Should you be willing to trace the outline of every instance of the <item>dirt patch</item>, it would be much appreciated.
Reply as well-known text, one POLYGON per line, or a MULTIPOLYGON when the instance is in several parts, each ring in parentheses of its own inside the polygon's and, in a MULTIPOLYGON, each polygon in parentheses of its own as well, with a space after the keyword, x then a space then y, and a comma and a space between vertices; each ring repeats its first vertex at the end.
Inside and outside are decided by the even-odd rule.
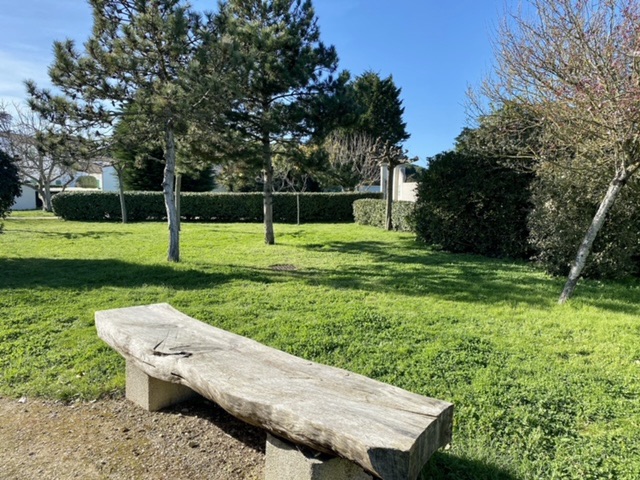
POLYGON ((0 398, 0 476, 3 480, 60 479, 149 479, 196 480, 200 479, 237 480, 261 479, 263 475, 265 433, 234 418, 212 403, 199 398, 159 412, 147 412, 123 399, 69 404, 28 399, 24 404, 14 399, 0 398))
POLYGON ((298 268, 294 265, 290 264, 274 264, 276 265, 271 265, 269 268, 274 271, 296 271, 297 269, 298 268))

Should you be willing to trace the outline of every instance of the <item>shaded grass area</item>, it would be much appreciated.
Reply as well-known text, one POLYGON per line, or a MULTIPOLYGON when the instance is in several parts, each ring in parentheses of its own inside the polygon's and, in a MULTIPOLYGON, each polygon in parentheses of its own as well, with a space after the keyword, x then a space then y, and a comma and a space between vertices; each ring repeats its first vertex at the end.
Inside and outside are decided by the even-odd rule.
POLYGON ((303 357, 355 371, 424 395, 456 403, 454 443, 450 451, 437 454, 424 471, 425 478, 457 479, 584 478, 640 478, 640 282, 634 281, 611 283, 583 282, 571 304, 559 307, 555 302, 563 283, 521 263, 434 252, 415 243, 410 235, 353 225, 277 225, 278 246, 263 246, 261 225, 183 224, 181 264, 165 262, 167 234, 165 224, 92 224, 68 222, 27 220, 5 223, 6 234, 0 235, 0 395, 33 395, 69 399, 122 394, 124 382, 124 361, 96 337, 92 316, 96 310, 166 301, 189 315, 303 357))

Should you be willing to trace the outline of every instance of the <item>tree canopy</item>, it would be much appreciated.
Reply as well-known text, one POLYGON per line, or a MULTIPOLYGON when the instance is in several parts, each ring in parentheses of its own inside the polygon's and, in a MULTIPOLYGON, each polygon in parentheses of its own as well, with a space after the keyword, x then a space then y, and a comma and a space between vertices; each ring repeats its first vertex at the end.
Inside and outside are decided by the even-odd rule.
POLYGON ((388 142, 393 145, 398 146, 410 137, 406 129, 406 124, 403 120, 404 110, 400 96, 402 90, 396 86, 391 75, 386 78, 381 78, 379 74, 371 71, 367 71, 356 78, 351 85, 355 102, 357 115, 352 129, 371 138, 375 141, 379 140, 383 143, 388 142))

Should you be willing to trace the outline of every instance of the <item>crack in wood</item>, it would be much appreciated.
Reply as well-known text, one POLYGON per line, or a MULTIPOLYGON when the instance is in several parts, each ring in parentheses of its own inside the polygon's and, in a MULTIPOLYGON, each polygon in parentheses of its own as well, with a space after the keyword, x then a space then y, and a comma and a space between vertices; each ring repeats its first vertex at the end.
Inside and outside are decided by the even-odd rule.
POLYGON ((170 353, 158 351, 155 350, 151 353, 155 356, 163 357, 172 356, 178 356, 183 358, 187 358, 191 357, 194 353, 184 351, 174 352, 170 352, 170 353))

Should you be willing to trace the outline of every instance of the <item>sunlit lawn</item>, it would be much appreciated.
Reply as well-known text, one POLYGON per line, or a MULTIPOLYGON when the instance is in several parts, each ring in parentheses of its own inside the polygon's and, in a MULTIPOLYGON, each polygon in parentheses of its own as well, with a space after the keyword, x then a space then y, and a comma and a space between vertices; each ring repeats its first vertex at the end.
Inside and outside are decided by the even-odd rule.
POLYGON ((435 455, 424 478, 600 478, 639 479, 640 471, 640 281, 613 283, 586 282, 579 285, 576 298, 564 307, 555 304, 562 283, 524 264, 436 252, 415 243, 412 236, 353 225, 276 225, 277 246, 263 244, 260 224, 183 224, 181 264, 166 263, 167 225, 156 223, 124 225, 9 218, 0 239, 0 395, 87 399, 124 392, 124 361, 96 337, 92 316, 96 310, 166 301, 186 314, 306 358, 346 368, 419 393, 456 403, 454 441, 451 450, 435 455))
POLYGON ((14 211, 10 212, 10 216, 12 219, 16 219, 31 218, 29 219, 38 218, 55 218, 55 214, 51 212, 47 212, 40 209, 36 210, 26 210, 14 211))

